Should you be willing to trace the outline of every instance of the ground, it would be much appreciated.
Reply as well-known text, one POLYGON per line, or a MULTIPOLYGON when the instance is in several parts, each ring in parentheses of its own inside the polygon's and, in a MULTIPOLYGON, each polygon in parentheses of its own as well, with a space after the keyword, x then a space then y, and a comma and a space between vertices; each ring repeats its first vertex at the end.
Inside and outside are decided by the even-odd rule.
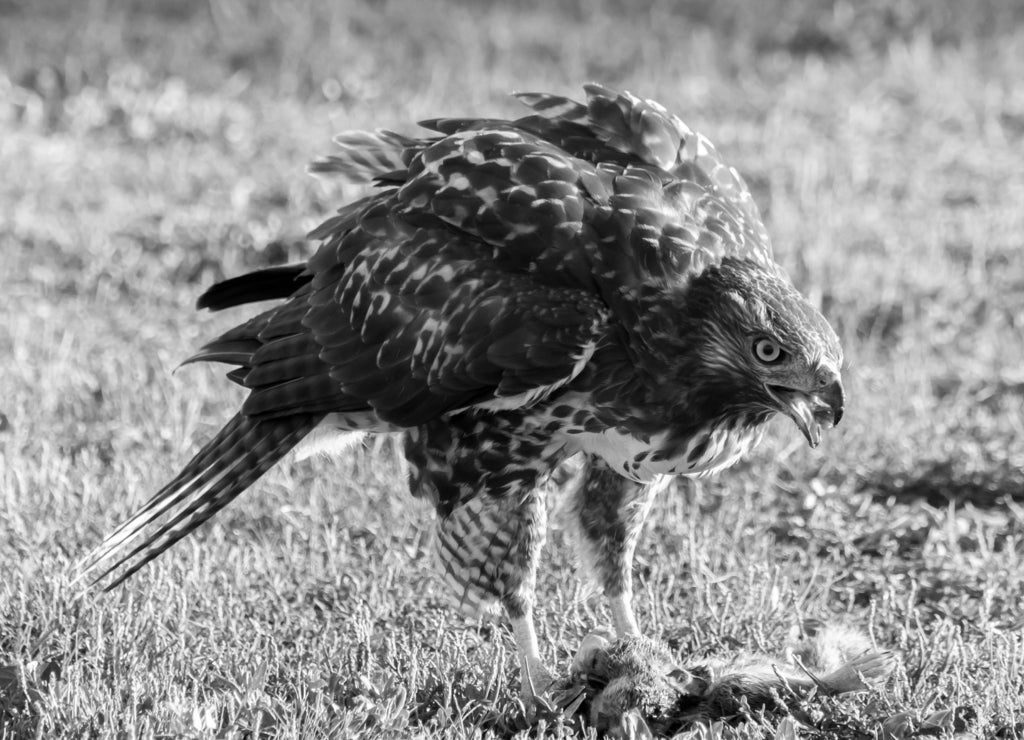
MULTIPOLYGON (((660 499, 637 555, 639 617, 649 635, 696 659, 748 648, 770 653, 802 618, 850 622, 902 655, 902 665, 884 689, 826 701, 799 722, 774 716, 744 723, 722 737, 911 737, 959 732, 971 738, 1024 736, 1024 336, 1024 13, 1014 0, 903 2, 528 1, 506 3, 292 0, 258 4, 235 0, 109 3, 2 0, 0 15, 0 737, 507 737, 526 727, 517 705, 514 648, 507 628, 453 618, 429 561, 431 512, 405 494, 402 465, 393 442, 383 439, 341 458, 285 463, 198 534, 110 595, 71 585, 73 564, 175 472, 232 412, 241 396, 213 367, 174 368, 191 350, 241 317, 194 313, 194 299, 215 279, 310 254, 303 234, 355 192, 309 178, 303 166, 329 149, 334 130, 382 126, 408 132, 425 117, 516 113, 512 89, 572 93, 590 79, 658 99, 711 139, 746 176, 765 215, 779 260, 835 325, 847 350, 848 415, 820 449, 810 451, 790 422, 778 421, 751 460, 718 478, 678 485, 660 499)), ((590 628, 607 620, 598 600, 575 588, 570 550, 556 522, 540 579, 540 632, 547 660, 564 667, 590 628)), ((531 732, 570 737, 573 727, 548 726, 531 732)))

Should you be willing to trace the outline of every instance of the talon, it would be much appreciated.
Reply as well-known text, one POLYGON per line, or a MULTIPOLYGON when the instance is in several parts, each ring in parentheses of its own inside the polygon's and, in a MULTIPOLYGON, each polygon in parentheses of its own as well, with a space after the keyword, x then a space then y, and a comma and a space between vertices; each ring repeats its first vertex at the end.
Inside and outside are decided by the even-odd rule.
POLYGON ((545 669, 541 668, 539 672, 541 675, 527 682, 526 676, 524 675, 520 698, 524 714, 528 724, 532 726, 537 724, 541 720, 547 720, 552 721, 564 714, 564 709, 552 690, 555 682, 550 673, 545 669))
POLYGON ((524 662, 521 674, 521 689, 520 696, 527 719, 532 723, 539 717, 548 716, 555 712, 556 705, 549 693, 554 681, 553 675, 540 663, 524 662))

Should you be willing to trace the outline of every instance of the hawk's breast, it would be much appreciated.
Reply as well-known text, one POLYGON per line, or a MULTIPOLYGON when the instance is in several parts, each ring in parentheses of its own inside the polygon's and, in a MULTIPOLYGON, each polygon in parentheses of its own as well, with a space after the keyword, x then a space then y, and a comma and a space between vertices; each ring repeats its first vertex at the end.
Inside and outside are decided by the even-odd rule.
POLYGON ((615 470, 626 477, 639 482, 649 482, 659 476, 669 475, 701 476, 716 472, 735 464, 761 441, 764 427, 758 424, 720 425, 699 430, 685 438, 679 438, 667 430, 651 435, 637 435, 620 426, 598 430, 569 425, 561 428, 560 435, 566 438, 571 448, 601 457, 615 470))

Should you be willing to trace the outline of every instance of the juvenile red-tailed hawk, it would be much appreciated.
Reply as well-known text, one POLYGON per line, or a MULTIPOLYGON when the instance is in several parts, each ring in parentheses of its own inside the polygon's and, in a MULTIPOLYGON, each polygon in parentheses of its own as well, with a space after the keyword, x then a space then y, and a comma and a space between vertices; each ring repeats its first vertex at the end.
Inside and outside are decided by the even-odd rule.
POLYGON ((619 635, 640 634, 632 610, 631 559, 657 481, 668 475, 703 475, 732 465, 759 440, 765 421, 777 411, 790 416, 813 447, 843 413, 842 352, 833 330, 775 265, 759 213, 744 182, 705 139, 654 102, 589 84, 585 104, 543 93, 518 96, 534 113, 518 120, 440 119, 423 124, 437 134, 416 140, 386 131, 339 135, 340 153, 315 164, 313 169, 379 185, 373 194, 343 208, 310 235, 321 244, 308 264, 264 270, 215 285, 198 302, 214 310, 273 297, 285 300, 206 345, 191 359, 235 364, 228 377, 251 391, 240 410, 181 472, 91 554, 86 572, 118 584, 233 500, 311 432, 404 432, 412 493, 436 504, 439 557, 457 600, 466 608, 504 607, 518 643, 526 698, 546 679, 532 619, 535 574, 546 529, 545 476, 575 452, 585 454, 585 471, 572 496, 583 561, 604 590, 619 635))

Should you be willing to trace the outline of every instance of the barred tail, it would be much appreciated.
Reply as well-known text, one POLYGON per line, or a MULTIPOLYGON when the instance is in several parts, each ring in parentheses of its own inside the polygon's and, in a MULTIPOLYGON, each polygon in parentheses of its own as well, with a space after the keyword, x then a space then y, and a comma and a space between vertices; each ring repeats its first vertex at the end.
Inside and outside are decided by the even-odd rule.
POLYGON ((113 589, 207 520, 263 475, 318 424, 322 415, 300 415, 264 420, 254 420, 238 414, 188 463, 179 475, 154 495, 142 508, 110 535, 83 561, 78 578, 89 578, 94 585, 119 569, 125 568, 104 590, 113 589), (123 551, 152 525, 160 525, 127 554, 123 551))

